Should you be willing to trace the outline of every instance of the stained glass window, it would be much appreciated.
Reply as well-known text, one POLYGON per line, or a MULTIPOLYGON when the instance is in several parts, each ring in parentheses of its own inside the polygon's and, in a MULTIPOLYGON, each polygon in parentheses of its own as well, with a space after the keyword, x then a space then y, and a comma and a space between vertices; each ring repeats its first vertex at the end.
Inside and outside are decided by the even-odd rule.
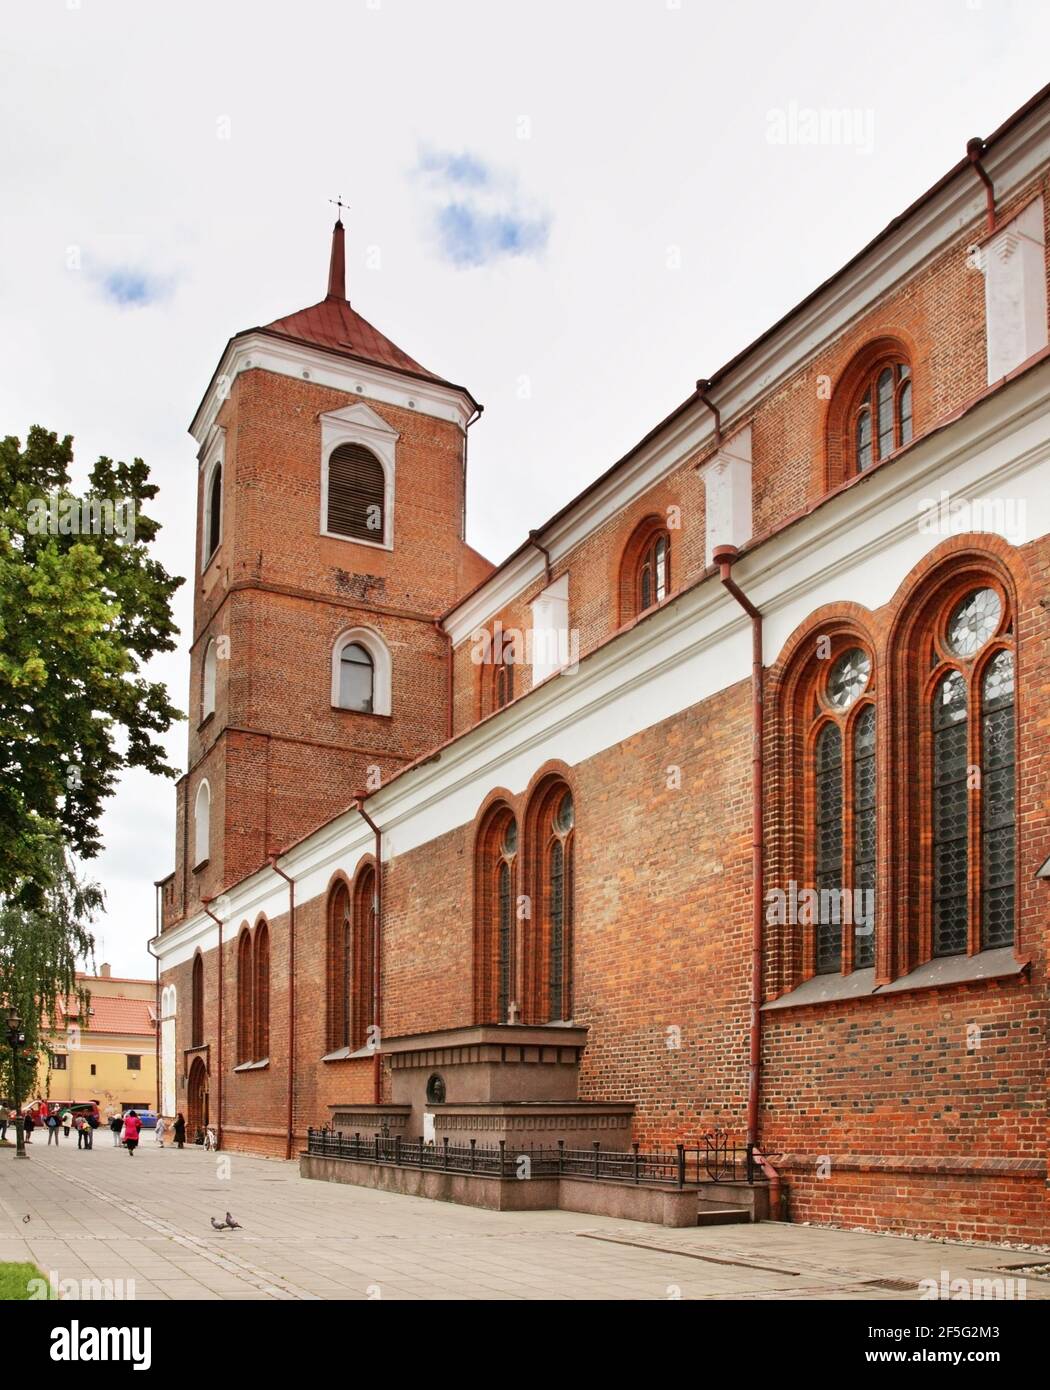
POLYGON ((1015 807, 1015 725, 1013 656, 1009 651, 1001 651, 993 658, 984 672, 982 683, 982 945, 986 948, 1012 944, 1014 931, 1015 807))
POLYGON ((829 702, 839 709, 848 708, 865 689, 870 677, 870 659, 861 648, 851 648, 844 652, 835 662, 829 674, 827 689, 829 702))
MULTIPOLYGON (((818 736, 816 746, 815 805, 816 809, 815 886, 822 905, 829 901, 829 893, 839 894, 843 883, 843 779, 841 730, 834 724, 827 724, 818 736)), ((841 969, 841 923, 827 919, 833 915, 822 908, 816 930, 816 968, 819 973, 832 973, 841 969)))
POLYGON ((874 964, 874 909, 876 854, 876 720, 874 707, 869 704, 858 714, 853 730, 853 847, 854 967, 863 968, 874 964))
POLYGON ((500 1022, 507 1021, 510 1002, 510 971, 512 954, 513 908, 511 886, 511 869, 505 858, 499 864, 497 893, 498 903, 498 931, 497 935, 498 963, 498 986, 497 1017, 500 1022))
POLYGON ((956 607, 951 616, 948 627, 948 642, 951 650, 961 657, 973 656, 995 633, 998 628, 1002 612, 1002 604, 998 593, 993 588, 982 588, 971 593, 956 607))
POLYGON ((563 959, 564 951, 564 847, 561 839, 554 839, 550 847, 548 878, 548 918, 550 937, 550 958, 549 991, 551 1021, 560 1019, 562 1014, 563 959))
POLYGON ((935 689, 933 719, 933 955, 941 956, 963 953, 967 950, 969 861, 968 850, 968 767, 967 698, 965 681, 958 671, 952 670, 945 675, 935 689))

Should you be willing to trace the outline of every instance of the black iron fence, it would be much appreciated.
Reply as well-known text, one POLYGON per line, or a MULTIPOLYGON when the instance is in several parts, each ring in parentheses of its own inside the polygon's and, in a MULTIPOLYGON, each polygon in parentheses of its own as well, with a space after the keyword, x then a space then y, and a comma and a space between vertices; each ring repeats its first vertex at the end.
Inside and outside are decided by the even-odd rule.
POLYGON ((387 1165, 508 1178, 573 1177, 684 1187, 713 1182, 754 1183, 755 1167, 751 1145, 732 1144, 723 1132, 704 1135, 697 1145, 677 1144, 672 1152, 643 1151, 637 1142, 628 1152, 603 1149, 597 1141, 588 1149, 571 1149, 562 1140, 553 1146, 514 1147, 501 1140, 498 1145, 452 1144, 447 1137, 437 1144, 380 1135, 370 1137, 322 1128, 308 1130, 307 1153, 312 1156, 341 1158, 387 1165))

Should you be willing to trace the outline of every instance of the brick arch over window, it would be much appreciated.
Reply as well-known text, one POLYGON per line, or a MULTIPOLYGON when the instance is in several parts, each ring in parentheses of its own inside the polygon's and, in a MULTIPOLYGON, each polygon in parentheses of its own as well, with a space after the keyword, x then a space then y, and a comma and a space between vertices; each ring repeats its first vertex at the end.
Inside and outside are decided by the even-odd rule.
POLYGON ((327 1015, 327 1045, 330 1053, 350 1046, 353 925, 351 907, 351 892, 347 881, 340 879, 331 888, 328 899, 327 918, 327 958, 326 981, 327 1015))
POLYGON ((912 773, 899 779, 894 815, 894 855, 907 870, 899 876, 894 915, 909 928, 897 944, 901 972, 937 956, 970 954, 1013 944, 1016 935, 1018 883, 1016 813, 1018 764, 1016 702, 1018 679, 1016 595, 1009 569, 988 552, 956 549, 923 578, 902 607, 891 636, 898 725, 894 745, 894 762, 912 773))
POLYGON ((772 723, 778 754, 773 805, 777 834, 768 887, 781 890, 785 920, 771 919, 768 959, 788 989, 816 973, 845 973, 874 965, 878 899, 879 741, 883 686, 876 645, 858 613, 824 613, 811 619, 792 646, 772 684, 772 723))
POLYGON ((254 1061, 268 1060, 269 1050, 270 1000, 270 951, 268 923, 262 918, 256 926, 253 948, 253 1042, 254 1061))
POLYGON ((915 418, 922 405, 916 394, 920 387, 915 378, 914 353, 901 337, 885 335, 868 343, 851 359, 836 381, 826 419, 825 448, 825 487, 833 487, 867 470, 886 456, 910 442, 916 433, 915 418))
POLYGON ((544 1023, 571 1019, 573 1010, 573 943, 575 862, 574 843, 575 805, 572 790, 561 776, 553 773, 539 781, 529 798, 524 820, 524 877, 527 908, 523 923, 521 961, 522 1022, 544 1023))
POLYGON ((663 601, 671 591, 672 559, 671 536, 665 519, 657 515, 650 515, 636 526, 624 549, 621 559, 619 575, 619 613, 621 625, 632 620, 641 613, 663 601))
POLYGON ((516 892, 519 839, 517 821, 510 806, 503 802, 496 802, 484 813, 475 842, 474 865, 474 950, 473 954, 474 1016, 477 1023, 509 1023, 511 1005, 521 1008, 516 998, 516 892))
POLYGON ((204 971, 202 954, 198 951, 194 956, 191 981, 191 1026, 190 1047, 198 1047, 204 1045, 204 971))
POLYGON ((246 924, 239 933, 237 947, 237 1016, 236 1039, 237 1064, 241 1065, 252 1061, 253 1026, 253 955, 251 933, 246 924))

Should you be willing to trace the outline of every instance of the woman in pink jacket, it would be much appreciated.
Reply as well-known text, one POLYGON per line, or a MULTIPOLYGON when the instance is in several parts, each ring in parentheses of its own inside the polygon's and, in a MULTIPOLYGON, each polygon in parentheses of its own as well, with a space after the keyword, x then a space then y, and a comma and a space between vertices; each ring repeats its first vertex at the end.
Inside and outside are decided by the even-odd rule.
POLYGON ((125 1117, 123 1129, 123 1141, 130 1155, 133 1156, 139 1140, 139 1135, 141 1128, 141 1122, 134 1110, 130 1110, 125 1117))

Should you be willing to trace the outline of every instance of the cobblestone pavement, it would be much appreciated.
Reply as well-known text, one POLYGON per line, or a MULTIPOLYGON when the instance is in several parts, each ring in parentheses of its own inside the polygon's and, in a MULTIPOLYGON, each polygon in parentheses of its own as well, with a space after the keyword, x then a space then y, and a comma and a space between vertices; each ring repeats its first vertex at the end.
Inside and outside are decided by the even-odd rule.
MULTIPOLYGON (((112 1147, 108 1133, 100 1130, 93 1151, 79 1152, 71 1139, 56 1148, 33 1142, 30 1161, 17 1161, 12 1148, 0 1149, 0 1261, 31 1260, 56 1280, 121 1280, 136 1299, 513 1299, 604 1300, 721 1299, 918 1299, 922 1280, 1019 1278, 1014 1267, 1047 1262, 1044 1255, 769 1223, 679 1230, 565 1212, 499 1213, 299 1178, 297 1165, 239 1155, 158 1149, 149 1135, 134 1158, 112 1147), (242 1230, 215 1232, 209 1221, 230 1210, 242 1230)), ((1027 1277, 1026 1298, 1050 1298, 1050 1279, 1027 1277)))

